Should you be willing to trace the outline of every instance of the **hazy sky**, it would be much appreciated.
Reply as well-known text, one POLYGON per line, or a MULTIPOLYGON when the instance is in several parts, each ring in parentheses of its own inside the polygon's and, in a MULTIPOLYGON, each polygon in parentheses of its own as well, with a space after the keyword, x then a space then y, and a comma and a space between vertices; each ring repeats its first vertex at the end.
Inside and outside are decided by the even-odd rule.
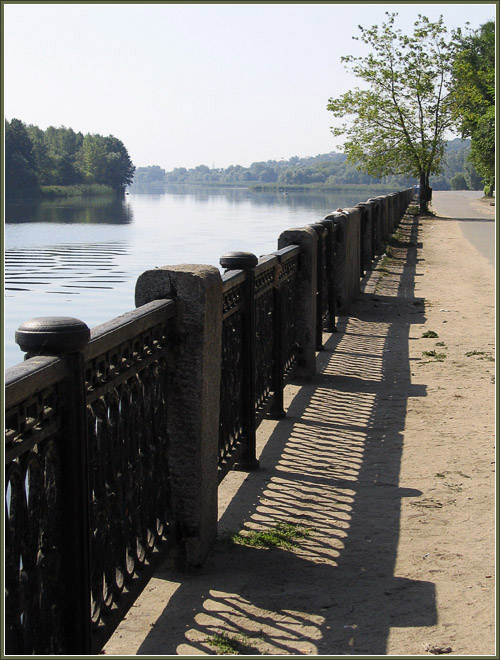
POLYGON ((464 26, 467 20, 474 29, 495 17, 496 3, 400 3, 214 4, 127 3, 105 4, 23 4, 4 2, 4 118, 17 118, 40 127, 65 126, 84 133, 113 134, 124 142, 136 167, 156 164, 169 170, 175 167, 249 165, 255 161, 314 155, 335 150, 338 143, 329 132, 334 117, 325 109, 330 96, 337 96, 358 83, 344 69, 339 57, 356 52, 361 44, 351 39, 359 33, 357 26, 370 27, 383 21, 387 10, 398 12, 398 27, 409 34, 419 12, 434 20, 442 14, 448 28, 464 26))

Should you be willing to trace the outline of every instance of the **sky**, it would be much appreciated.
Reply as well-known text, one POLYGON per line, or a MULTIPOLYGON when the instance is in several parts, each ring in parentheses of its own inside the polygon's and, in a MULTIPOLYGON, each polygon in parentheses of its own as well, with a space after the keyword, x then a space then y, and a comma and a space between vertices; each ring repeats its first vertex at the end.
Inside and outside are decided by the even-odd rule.
POLYGON ((497 3, 276 3, 72 3, 64 4, 3 2, 4 84, 4 119, 16 118, 43 128, 65 126, 84 133, 113 135, 123 141, 135 166, 158 165, 166 170, 201 165, 222 168, 237 164, 247 167, 253 162, 303 157, 338 150, 338 139, 330 135, 334 117, 326 108, 329 97, 336 97, 359 84, 340 62, 340 56, 359 53, 363 45, 352 39, 359 34, 358 25, 367 27, 384 22, 386 11, 398 13, 397 26, 410 35, 419 12, 434 21, 442 15, 448 28, 464 27, 468 20, 472 30, 495 18, 497 3))

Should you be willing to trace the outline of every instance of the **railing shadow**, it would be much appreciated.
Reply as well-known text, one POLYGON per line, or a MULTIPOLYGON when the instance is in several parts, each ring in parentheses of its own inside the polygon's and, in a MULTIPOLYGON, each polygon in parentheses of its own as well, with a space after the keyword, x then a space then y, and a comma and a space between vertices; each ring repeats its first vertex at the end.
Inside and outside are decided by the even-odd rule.
POLYGON ((324 351, 318 354, 319 374, 312 383, 304 383, 288 407, 288 416, 276 424, 259 458, 263 469, 248 474, 219 521, 221 537, 205 570, 188 578, 167 568, 155 577, 179 584, 135 654, 185 655, 218 653, 208 641, 215 633, 238 639, 240 654, 385 655, 390 627, 431 626, 437 622, 434 584, 395 576, 399 530, 401 497, 420 497, 420 491, 398 486, 408 397, 426 396, 425 387, 412 385, 409 351, 409 327, 424 320, 424 301, 414 297, 418 220, 405 217, 400 227, 400 241, 391 270, 398 273, 380 278, 376 287, 368 284, 347 319, 339 319, 338 333, 328 336, 324 351), (252 548, 224 542, 224 531, 270 527, 283 520, 312 530, 294 551, 252 548))

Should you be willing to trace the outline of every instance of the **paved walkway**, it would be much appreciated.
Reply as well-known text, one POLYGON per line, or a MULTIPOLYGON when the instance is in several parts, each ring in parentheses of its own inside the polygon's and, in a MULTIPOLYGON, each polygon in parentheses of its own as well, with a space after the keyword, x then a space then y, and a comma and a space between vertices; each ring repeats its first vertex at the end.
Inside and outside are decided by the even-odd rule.
POLYGON ((277 422, 265 421, 258 430, 261 469, 250 474, 231 472, 220 487, 220 539, 205 569, 189 577, 167 567, 157 574, 106 647, 106 655, 188 655, 225 653, 213 635, 222 636, 232 653, 283 655, 417 655, 440 651, 471 655, 494 654, 494 465, 494 405, 493 362, 476 360, 494 354, 493 268, 463 238, 457 222, 405 217, 387 255, 363 281, 363 292, 348 318, 340 318, 338 333, 324 336, 325 350, 318 354, 318 374, 314 381, 287 387, 288 418, 277 422), (230 544, 224 533, 273 527, 283 521, 311 530, 294 550, 256 548, 230 544), (436 340, 421 338, 427 329, 446 339, 448 360, 423 359, 424 349, 435 350, 436 340), (470 277, 466 258, 476 265, 474 277, 470 277))

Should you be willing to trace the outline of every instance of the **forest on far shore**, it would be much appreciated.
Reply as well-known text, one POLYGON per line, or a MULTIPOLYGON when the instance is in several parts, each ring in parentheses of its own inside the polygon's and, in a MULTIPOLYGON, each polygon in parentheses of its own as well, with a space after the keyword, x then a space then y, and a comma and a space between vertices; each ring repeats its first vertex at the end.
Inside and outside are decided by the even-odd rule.
POLYGON ((123 194, 125 187, 132 182, 135 168, 122 141, 112 135, 84 134, 63 126, 58 128, 51 126, 45 130, 33 125, 27 125, 20 120, 15 118, 5 122, 5 189, 7 198, 34 198, 42 196, 73 194, 97 194, 107 191, 116 194, 123 194))
MULTIPOLYGON (((136 186, 161 187, 166 184, 195 184, 222 185, 241 184, 253 187, 266 188, 304 186, 318 188, 339 188, 343 186, 380 184, 396 188, 404 188, 415 184, 416 180, 410 177, 392 176, 377 179, 358 170, 355 165, 348 162, 344 154, 333 152, 312 157, 301 157, 295 156, 287 160, 271 160, 253 163, 248 167, 233 164, 227 168, 218 168, 202 165, 189 169, 182 167, 167 171, 157 165, 136 168, 132 189, 136 186)), ((445 161, 442 174, 431 178, 431 187, 436 190, 478 190, 483 188, 482 180, 468 158, 472 142, 458 138, 446 143, 445 161)))

